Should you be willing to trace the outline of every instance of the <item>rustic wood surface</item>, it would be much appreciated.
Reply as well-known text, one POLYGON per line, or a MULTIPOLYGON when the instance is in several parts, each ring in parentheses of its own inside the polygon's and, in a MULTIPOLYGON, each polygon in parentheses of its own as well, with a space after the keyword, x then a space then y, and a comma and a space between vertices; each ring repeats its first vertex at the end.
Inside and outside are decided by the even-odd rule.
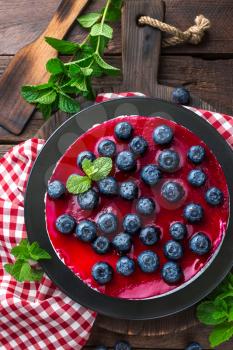
MULTIPOLYGON (((182 47, 163 49, 158 74, 158 84, 173 86, 182 84, 188 87, 190 91, 209 103, 215 109, 233 115, 233 34, 232 27, 233 5, 232 0, 207 0, 203 1, 199 0, 188 1, 176 0, 165 0, 165 21, 184 29, 193 24, 194 17, 201 13, 211 20, 212 27, 201 45, 195 46, 186 45, 182 47)), ((207 338, 209 329, 198 324, 193 316, 194 310, 192 309, 185 312, 182 317, 175 320, 171 318, 148 322, 131 322, 111 320, 103 317, 98 318, 87 347, 92 347, 102 343, 111 348, 118 338, 128 339, 134 347, 141 349, 153 348, 160 349, 183 349, 186 343, 192 340, 200 341, 205 348, 209 349, 207 338)), ((46 28, 53 13, 59 4, 58 0, 45 1, 25 0, 14 0, 8 1, 0 0, 0 75, 4 71, 14 54, 21 48, 36 38, 46 28)), ((36 112, 21 135, 15 136, 0 127, 0 157, 4 154, 11 146, 34 136, 44 123, 40 114, 36 112)), ((107 50, 106 60, 120 67, 122 66, 121 26, 116 23, 114 39, 107 50)), ((98 91, 116 91, 122 87, 124 77, 96 79, 95 85, 98 91)), ((69 35, 69 39, 80 40, 85 33, 77 26, 75 26, 69 35)), ((88 11, 99 8, 105 0, 93 0, 88 7, 88 11)), ((66 116, 58 114, 50 124, 51 130, 66 116)), ((219 349, 231 350, 232 342, 221 347, 219 349)), ((129 0, 136 3, 141 0, 129 0)))

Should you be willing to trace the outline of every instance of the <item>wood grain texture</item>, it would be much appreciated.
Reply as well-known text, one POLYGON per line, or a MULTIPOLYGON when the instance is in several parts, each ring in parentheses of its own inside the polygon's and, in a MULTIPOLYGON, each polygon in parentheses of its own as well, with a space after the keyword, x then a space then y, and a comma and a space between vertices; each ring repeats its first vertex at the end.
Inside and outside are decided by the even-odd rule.
POLYGON ((0 125, 16 135, 19 135, 28 121, 35 107, 31 104, 28 104, 22 97, 20 92, 23 85, 32 85, 42 83, 47 81, 49 75, 45 69, 45 65, 49 59, 57 56, 57 51, 47 44, 44 40, 44 36, 50 36, 62 39, 69 29, 78 15, 87 3, 88 0, 63 0, 60 4, 58 8, 45 31, 32 43, 21 49, 10 62, 0 80, 0 125))
MULTIPOLYGON (((186 85, 189 90, 214 106, 217 111, 224 112, 233 116, 233 77, 232 73, 233 69, 233 59, 223 60, 207 60, 195 57, 185 56, 161 56, 160 61, 160 67, 158 76, 158 80, 160 84, 171 86, 186 85)), ((0 144, 5 143, 15 143, 23 141, 33 136, 40 128, 44 122, 41 114, 37 112, 33 116, 29 122, 25 130, 21 135, 16 137, 0 127, 0 144)), ((117 77, 105 77, 96 79, 94 84, 96 91, 103 92, 108 92, 114 89, 120 90, 122 82, 122 76, 117 77)), ((107 56, 106 59, 109 63, 121 68, 122 64, 121 56, 107 56)), ((0 76, 6 67, 11 57, 11 56, 0 57, 0 76)))
MULTIPOLYGON (((164 335, 158 336, 142 336, 140 331, 136 334, 133 335, 129 333, 124 335, 120 335, 114 332, 107 331, 106 329, 102 329, 96 322, 93 329, 87 345, 90 346, 94 346, 102 344, 110 348, 114 347, 115 342, 120 339, 129 341, 133 348, 138 350, 147 349, 153 349, 158 350, 162 349, 171 350, 182 350, 186 347, 188 343, 192 341, 196 341, 200 343, 204 349, 211 349, 208 340, 208 336, 210 331, 210 327, 204 326, 200 324, 196 326, 182 332, 173 332, 172 334, 165 336, 164 335)), ((217 348, 219 350, 232 350, 233 346, 233 341, 231 341, 222 345, 217 348)))
MULTIPOLYGON (((201 13, 208 17, 211 20, 212 26, 202 44, 197 46, 189 45, 178 47, 163 49, 162 53, 177 54, 183 54, 208 55, 212 55, 216 56, 220 54, 224 56, 228 54, 233 55, 233 33, 232 28, 233 6, 232 0, 223 0, 219 1, 213 0, 195 0, 191 1, 171 0, 164 0, 166 9, 165 16, 165 21, 184 30, 193 24, 195 16, 201 13)), ((59 4, 59 0, 39 0, 30 0, 30 7, 29 0, 9 0, 11 1, 0 0, 0 55, 5 54, 14 54, 21 48, 35 39, 47 26, 52 15, 59 4)), ((110 44, 108 52, 115 54, 121 54, 121 35, 120 24, 114 25, 115 30, 114 41, 110 44)), ((76 25, 68 37, 77 40, 82 40, 86 32, 82 30, 76 25)), ((101 5, 105 3, 105 0, 92 0, 86 11, 90 11, 98 9, 101 5)))

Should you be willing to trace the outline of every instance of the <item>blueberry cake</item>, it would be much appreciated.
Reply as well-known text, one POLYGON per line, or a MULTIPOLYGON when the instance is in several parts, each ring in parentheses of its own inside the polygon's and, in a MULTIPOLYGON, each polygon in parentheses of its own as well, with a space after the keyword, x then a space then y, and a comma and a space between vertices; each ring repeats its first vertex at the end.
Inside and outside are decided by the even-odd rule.
POLYGON ((78 138, 67 150, 57 164, 48 185, 45 201, 47 231, 54 248, 61 260, 85 283, 92 288, 109 296, 132 299, 149 298, 169 292, 180 286, 198 274, 209 261, 221 243, 227 226, 229 211, 229 197, 226 180, 222 169, 215 156, 205 143, 189 130, 174 122, 159 117, 123 116, 105 122, 92 128, 78 138), (107 164, 112 164, 108 174, 100 176, 94 165, 99 162, 101 172, 107 164), (72 190, 73 179, 81 180, 78 192, 72 190))

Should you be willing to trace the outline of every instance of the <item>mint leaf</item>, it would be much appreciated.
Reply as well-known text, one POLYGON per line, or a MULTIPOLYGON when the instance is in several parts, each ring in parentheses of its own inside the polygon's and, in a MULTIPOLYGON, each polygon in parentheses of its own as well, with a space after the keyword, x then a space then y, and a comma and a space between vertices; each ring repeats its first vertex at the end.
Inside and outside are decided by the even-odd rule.
POLYGON ((29 247, 29 250, 30 258, 36 261, 44 259, 51 259, 51 257, 49 253, 45 250, 40 247, 38 243, 38 242, 34 241, 29 247))
POLYGON ((78 64, 73 64, 69 66, 69 75, 70 77, 77 76, 81 71, 81 67, 78 66, 78 64))
POLYGON ((11 249, 11 254, 15 257, 19 259, 26 260, 30 258, 29 250, 28 249, 29 243, 27 239, 22 239, 19 244, 11 249))
MULTIPOLYGON (((41 94, 40 90, 36 87, 38 86, 22 86, 21 90, 21 94, 24 99, 28 102, 30 103, 34 103, 41 94)), ((43 92, 42 93, 43 95, 43 92)))
POLYGON ((90 178, 92 178, 92 177, 95 173, 99 170, 94 167, 93 162, 88 159, 84 159, 82 163, 82 169, 86 175, 90 178))
POLYGON ((216 325, 221 323, 227 319, 226 313, 225 312, 223 313, 221 309, 217 308, 217 306, 211 301, 205 301, 198 305, 196 314, 199 321, 206 325, 216 325))
POLYGON ((80 111, 80 107, 79 103, 75 100, 73 99, 69 96, 63 93, 60 93, 59 96, 59 109, 67 113, 75 113, 79 111, 80 111))
POLYGON ((115 7, 116 8, 121 8, 123 3, 123 0, 112 0, 111 2, 111 6, 115 7))
POLYGON ((94 59, 95 61, 99 66, 105 70, 117 72, 121 71, 119 69, 112 66, 103 60, 101 56, 97 53, 94 54, 94 59))
POLYGON ((91 186, 91 179, 87 176, 82 176, 74 174, 72 175, 70 175, 66 183, 66 187, 69 193, 74 194, 78 194, 86 192, 91 186))
POLYGON ((89 28, 93 26, 102 16, 101 13, 89 13, 82 16, 77 19, 78 23, 84 28, 89 28))
POLYGON ((231 304, 231 305, 228 312, 228 321, 233 321, 233 304, 231 304))
POLYGON ((106 15, 106 16, 105 20, 110 22, 114 22, 119 20, 121 17, 121 12, 120 8, 112 7, 110 7, 106 15))
POLYGON ((95 50, 96 50, 98 44, 98 53, 101 55, 103 55, 104 51, 107 46, 109 42, 109 39, 103 36, 92 36, 94 37, 90 37, 90 43, 94 51, 95 50))
POLYGON ((81 68, 81 72, 82 72, 84 76, 91 76, 93 72, 93 69, 92 68, 84 67, 85 68, 81 68))
POLYGON ((16 264, 5 264, 4 267, 5 271, 7 272, 14 277, 17 281, 21 282, 28 281, 39 281, 43 275, 43 271, 42 270, 38 270, 32 269, 32 268, 28 262, 19 259, 14 263, 16 264))
POLYGON ((107 38, 112 39, 113 34, 113 30, 109 25, 105 24, 97 23, 91 28, 90 35, 93 36, 103 36, 107 38))
POLYGON ((223 324, 215 326, 215 327, 210 334, 209 339, 210 343, 213 348, 223 343, 224 342, 229 340, 233 335, 233 327, 232 323, 223 323, 223 324))
POLYGON ((80 47, 80 45, 76 43, 65 40, 62 40, 50 37, 45 37, 45 41, 51 46, 55 49, 60 53, 66 55, 74 54, 80 47))
POLYGON ((42 114, 45 120, 46 120, 51 116, 52 112, 52 106, 51 104, 45 105, 47 104, 38 104, 37 107, 38 109, 42 114))
POLYGON ((69 86, 73 86, 75 87, 80 91, 87 91, 88 89, 87 90, 86 80, 84 76, 79 76, 77 77, 72 79, 69 84, 71 85, 69 86))
POLYGON ((47 105, 48 104, 52 104, 55 100, 57 96, 57 94, 55 90, 47 90, 42 93, 40 93, 40 96, 34 101, 38 103, 47 105))
POLYGON ((92 164, 94 167, 95 171, 94 173, 90 175, 91 179, 95 181, 98 181, 104 178, 111 172, 112 168, 112 159, 108 157, 100 157, 98 158, 92 162, 92 164))
POLYGON ((46 68, 49 73, 56 75, 64 72, 65 71, 65 67, 63 62, 58 58, 53 58, 49 60, 46 65, 46 68))

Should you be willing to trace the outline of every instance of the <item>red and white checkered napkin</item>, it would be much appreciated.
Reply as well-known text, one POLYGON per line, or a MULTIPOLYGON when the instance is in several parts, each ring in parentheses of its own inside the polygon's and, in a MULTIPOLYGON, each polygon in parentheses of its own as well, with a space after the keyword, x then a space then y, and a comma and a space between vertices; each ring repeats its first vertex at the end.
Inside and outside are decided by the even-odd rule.
MULTIPOLYGON (((29 173, 38 153, 44 145, 44 140, 32 139, 12 148, 0 161, 0 278, 0 350, 7 350, 15 349, 20 350, 63 350, 80 349, 87 340, 95 318, 95 313, 74 302, 56 287, 45 274, 41 283, 35 282, 17 283, 3 268, 4 263, 12 263, 14 259, 10 252, 11 248, 18 243, 21 239, 26 237, 26 230, 24 222, 24 194, 29 173)), ((204 118, 213 125, 233 148, 233 118, 226 115, 189 108, 204 118)), ((143 95, 136 93, 124 93, 120 94, 102 94, 98 96, 96 102, 101 102, 113 98, 143 95)))

